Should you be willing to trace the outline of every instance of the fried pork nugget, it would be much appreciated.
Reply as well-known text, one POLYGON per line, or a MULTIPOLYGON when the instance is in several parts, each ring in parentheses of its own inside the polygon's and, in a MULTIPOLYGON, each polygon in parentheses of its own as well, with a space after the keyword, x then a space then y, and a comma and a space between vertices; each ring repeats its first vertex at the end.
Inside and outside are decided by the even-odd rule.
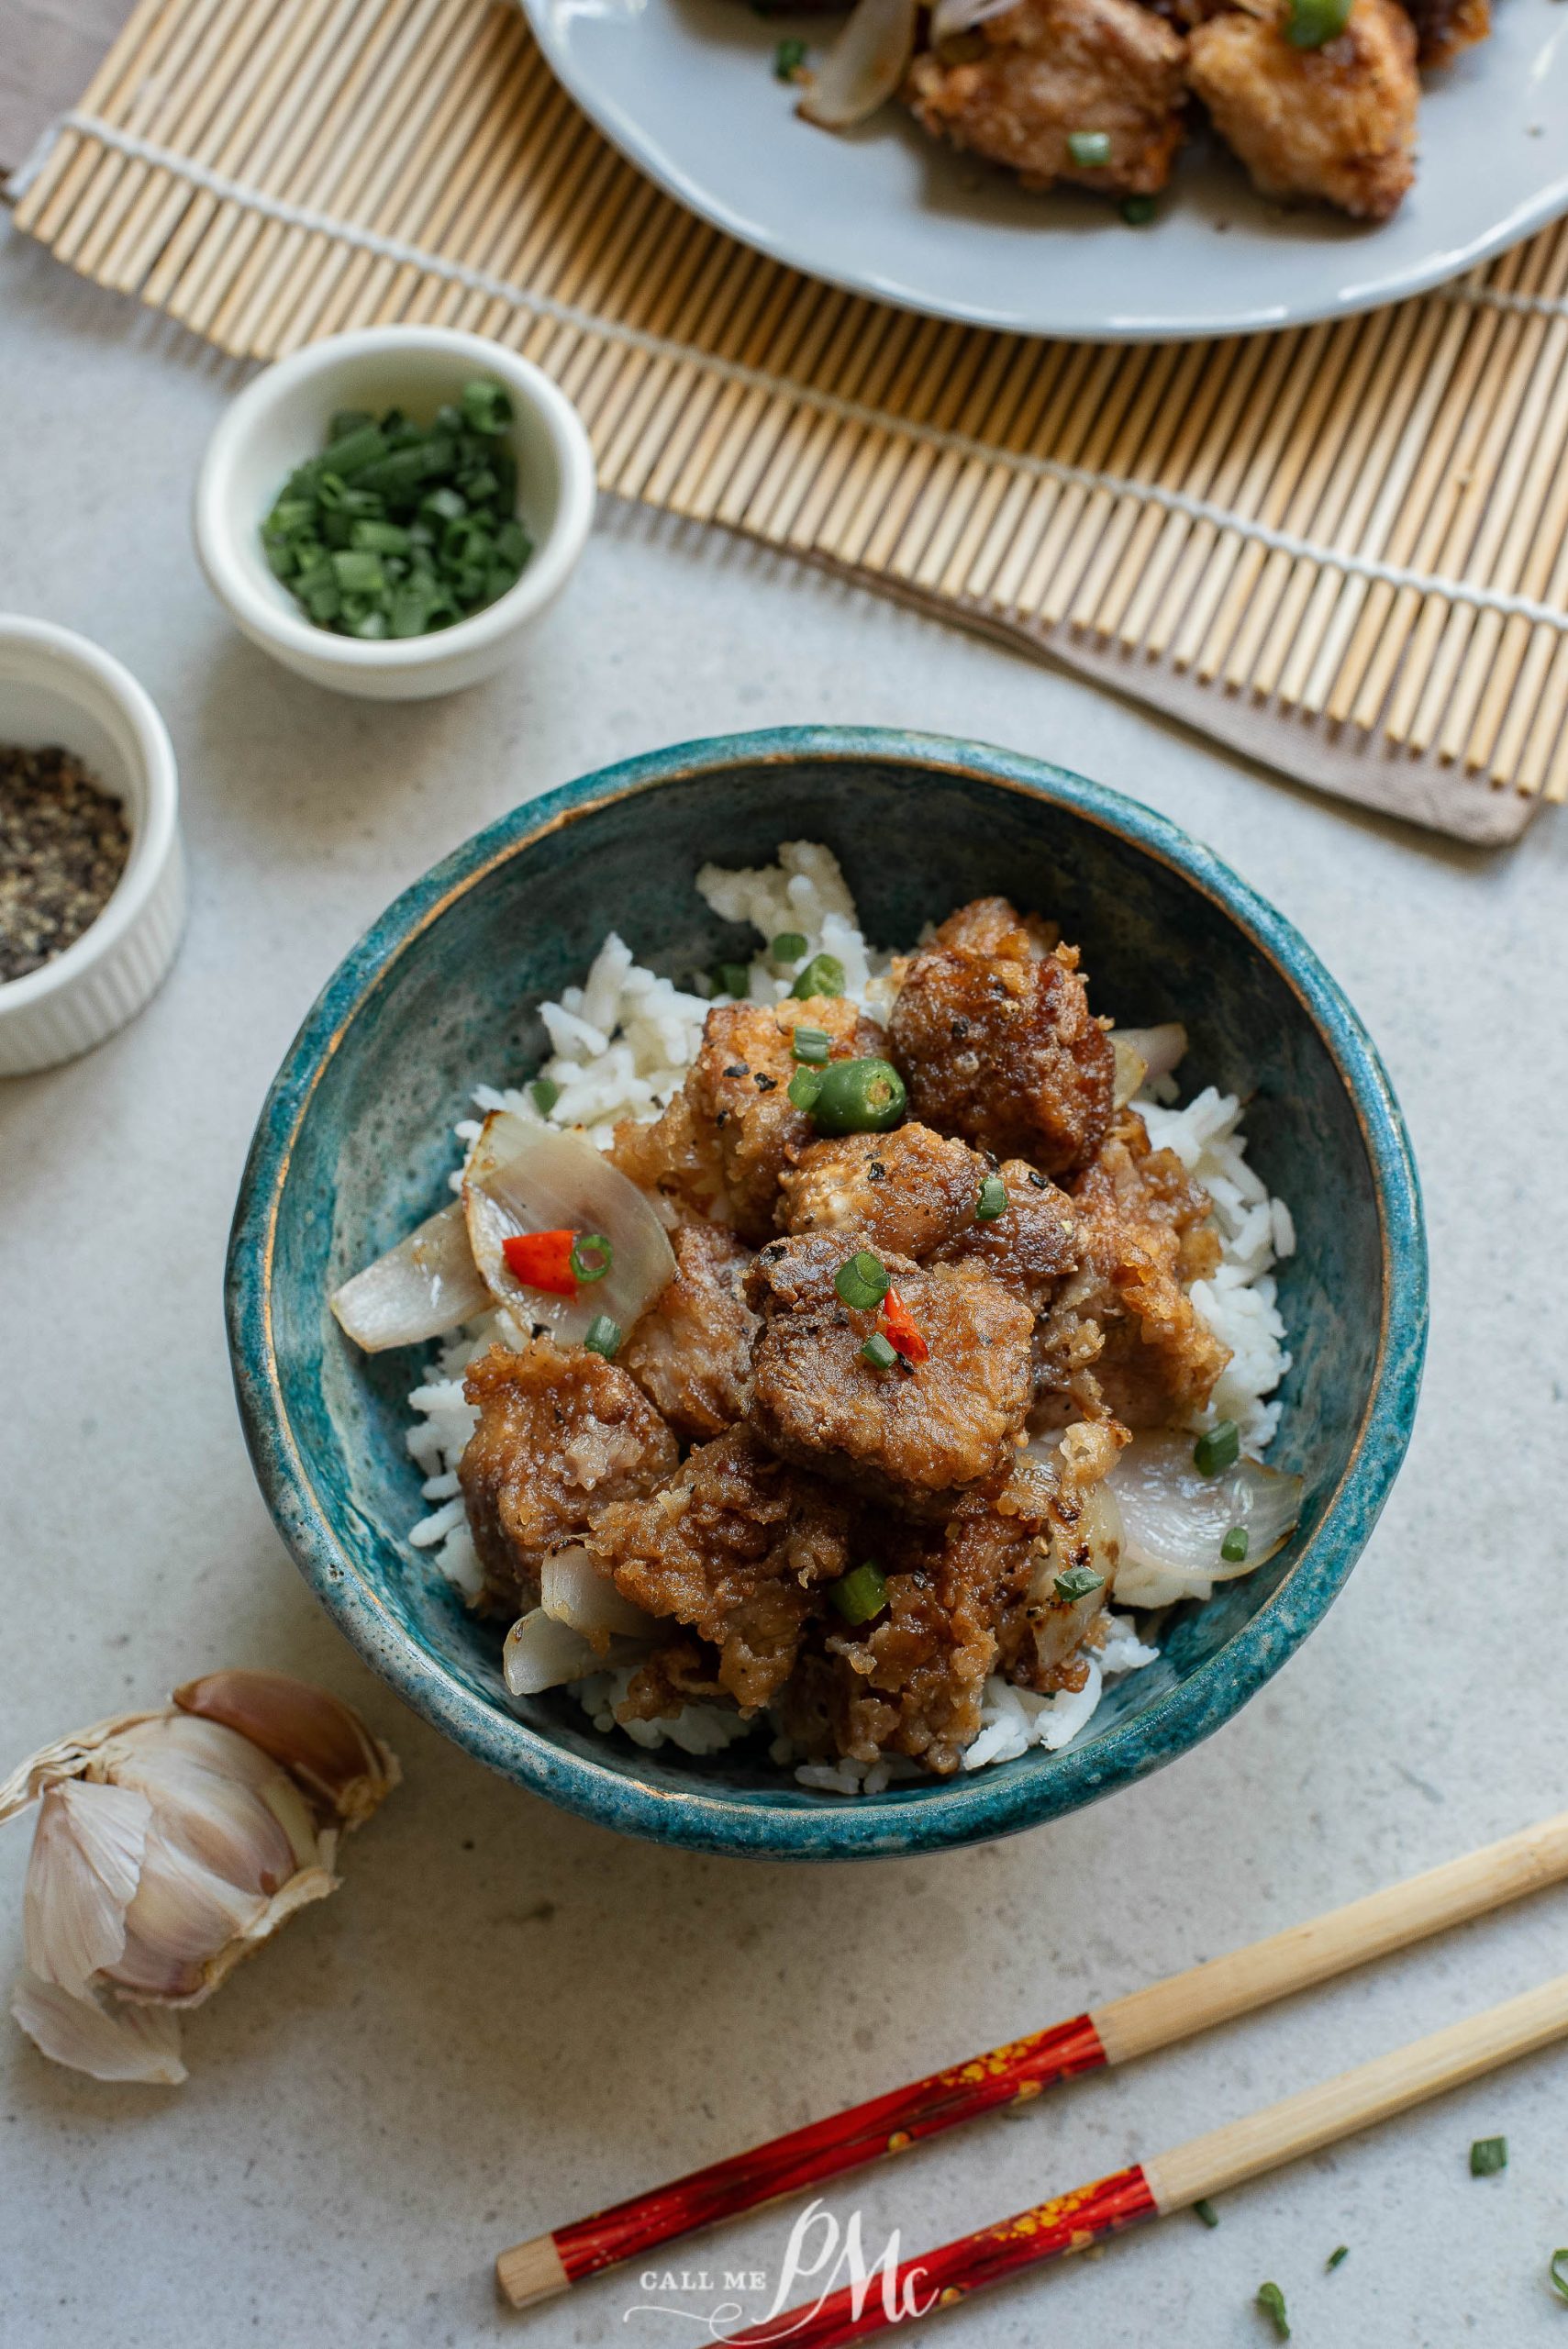
POLYGON ((678 1273, 634 1326, 617 1358, 682 1437, 696 1440, 715 1435, 740 1419, 757 1319, 742 1301, 741 1284, 753 1252, 725 1227, 694 1222, 672 1232, 678 1273))
POLYGON ((827 1230, 855 1245, 920 1259, 973 1227, 982 1183, 990 1170, 987 1161, 962 1142, 912 1121, 890 1132, 857 1134, 813 1142, 782 1178, 781 1223, 789 1233, 827 1230))

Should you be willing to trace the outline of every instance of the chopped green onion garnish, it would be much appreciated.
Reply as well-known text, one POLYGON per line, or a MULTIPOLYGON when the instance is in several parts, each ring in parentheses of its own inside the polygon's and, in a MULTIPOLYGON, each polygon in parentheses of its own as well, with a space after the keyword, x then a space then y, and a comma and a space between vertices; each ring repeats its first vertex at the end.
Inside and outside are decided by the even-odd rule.
POLYGON ((592 1319, 583 1341, 585 1350, 597 1353, 606 1360, 613 1360, 622 1341, 622 1329, 610 1316, 600 1314, 592 1319))
POLYGON ((1194 1447, 1193 1461, 1200 1475, 1213 1478, 1234 1465, 1240 1456, 1240 1431, 1235 1422, 1226 1419, 1199 1436, 1194 1447))
POLYGON ((1008 1197, 1005 1184, 999 1176, 993 1174, 985 1177, 981 1184, 975 1213, 977 1221, 989 1221, 997 1219, 1006 1212, 1008 1203, 1008 1197))
POLYGON ((792 1042, 793 1057, 797 1063, 824 1064, 829 1057, 831 1040, 827 1031, 806 1027, 797 1027, 793 1030, 792 1042))
POLYGON ((750 975, 748 966, 735 962, 720 962, 713 965, 710 974, 716 992, 738 998, 744 998, 749 992, 750 975))
POLYGON ((1300 49, 1318 49, 1345 31, 1351 11, 1352 0, 1291 0, 1284 28, 1288 42, 1300 49))
POLYGON ((1250 1544, 1249 1530, 1244 1525, 1235 1525, 1229 1529, 1223 1538, 1220 1547, 1220 1559, 1229 1564, 1240 1564, 1246 1560, 1250 1544))
POLYGON ((872 1310, 881 1304, 890 1286, 890 1277, 882 1261, 869 1251, 860 1251, 840 1266, 833 1278, 836 1293, 846 1306, 857 1310, 872 1310))
POLYGON ((796 932, 784 932, 777 935, 771 941, 770 956, 777 963, 792 963, 799 962, 806 954, 807 941, 804 934, 796 932))
POLYGON ((905 1111, 906 1095, 903 1080, 890 1063, 878 1058, 834 1061, 822 1070, 811 1113, 819 1131, 829 1135, 887 1130, 898 1123, 905 1111))
POLYGON ((1291 2338, 1291 2329, 1288 2321, 1284 2294, 1277 2284, 1271 2281, 1261 2286, 1256 2296, 1257 2305, 1272 2321, 1277 2338, 1283 2341, 1291 2338))
POLYGON ((560 1096, 560 1087, 552 1081, 547 1078, 539 1078, 533 1081, 528 1089, 533 1105, 541 1116, 548 1117, 560 1096))
POLYGON ((570 1259, 572 1274, 580 1284, 594 1283, 603 1278, 610 1271, 614 1259, 613 1243, 601 1234, 585 1234, 577 1236, 573 1244, 570 1259))
POLYGON ((845 973, 841 961, 828 953, 817 953, 805 967, 796 977, 791 990, 793 998, 804 1000, 818 997, 842 996, 845 985, 845 973))
POLYGON ((1499 2136, 1473 2141, 1470 2150, 1470 2174, 1477 2177, 1494 2176, 1505 2171, 1507 2162, 1507 2139, 1499 2136))
POLYGON ((509 398, 501 386, 492 382, 477 381, 464 386, 462 402, 462 418, 470 430, 485 437, 498 436, 512 420, 513 410, 509 398))
POLYGON ((899 1360, 896 1353, 886 1338, 880 1332, 873 1332, 864 1341, 860 1350, 861 1358, 873 1367, 882 1372, 892 1370, 899 1360))
POLYGON ((806 60, 806 43, 799 37, 785 37, 778 42, 775 50, 773 68, 775 77, 782 82, 790 82, 806 60))
POLYGON ((359 410, 335 411, 329 420, 328 433, 329 444, 335 444, 351 434, 373 425, 374 419, 371 412, 359 410))
POLYGON ((1195 2215, 1207 2228, 1213 2229, 1220 2224, 1219 2215, 1211 2201, 1207 2199, 1200 2199, 1192 2206, 1195 2215))
POLYGON ((1556 2249, 1551 2257, 1549 2271, 1550 2280, 1562 2300, 1568 2301, 1568 2247, 1556 2249))
POLYGON ((1334 2272, 1349 2255, 1349 2245, 1341 2244, 1331 2253, 1326 2262, 1326 2272, 1330 2273, 1334 2272))
POLYGON ((1120 206, 1121 217, 1129 225, 1142 226, 1153 220, 1157 213, 1157 201, 1151 195, 1135 194, 1125 198, 1120 206))
POLYGON ((1104 1586, 1104 1578, 1088 1565, 1074 1565, 1054 1579, 1055 1596, 1064 1603, 1073 1604, 1104 1586))
POLYGON ((797 1109, 809 1113, 815 1107, 822 1084, 821 1071, 809 1066, 801 1066, 792 1078, 787 1089, 787 1097, 797 1109))
POLYGON ((868 1563, 854 1569, 828 1586, 828 1598, 838 1612, 850 1623, 857 1625, 871 1620, 885 1607, 887 1595, 885 1577, 877 1564, 868 1563))
POLYGON ((1107 166, 1111 159, 1111 140, 1108 133, 1098 131, 1082 131, 1068 133, 1067 143, 1071 161, 1082 169, 1107 166))

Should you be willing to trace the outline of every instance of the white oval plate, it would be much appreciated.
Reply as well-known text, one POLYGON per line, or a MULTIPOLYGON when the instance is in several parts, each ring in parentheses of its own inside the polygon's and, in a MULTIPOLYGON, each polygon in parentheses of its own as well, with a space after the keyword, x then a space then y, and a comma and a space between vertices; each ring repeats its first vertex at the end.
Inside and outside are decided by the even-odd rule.
POLYGON ((839 17, 757 17, 743 0, 520 0, 549 61, 574 99, 616 147, 684 205, 751 247, 825 281, 927 314, 1021 332, 1089 340, 1135 340, 1283 328, 1370 308, 1447 280, 1568 210, 1568 6, 1563 0, 1496 0, 1493 38, 1426 83, 1418 180, 1396 217, 1378 228, 1357 228, 1325 210, 1285 211, 1257 197, 1232 160, 1197 141, 1184 152, 1154 225, 1132 229, 1105 202, 1068 192, 1040 197, 927 138, 895 104, 851 135, 823 133, 795 117, 795 93, 772 76, 772 57, 780 36, 796 32, 813 47, 832 37, 839 17))

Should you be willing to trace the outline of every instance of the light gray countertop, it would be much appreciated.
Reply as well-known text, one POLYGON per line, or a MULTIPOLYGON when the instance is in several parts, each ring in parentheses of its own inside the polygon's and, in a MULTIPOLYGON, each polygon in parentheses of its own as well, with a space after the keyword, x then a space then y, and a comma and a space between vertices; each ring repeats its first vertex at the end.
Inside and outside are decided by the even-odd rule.
MULTIPOLYGON (((57 2070, 0 2026, 0 2337, 7 2349, 201 2348, 699 2342, 727 2269, 778 2270, 792 2210, 764 2211, 693 2246, 681 2263, 714 2278, 645 2315, 635 2269, 521 2321, 495 2310, 488 2265, 503 2244, 1519 1827, 1563 1802, 1562 1168, 1568 1160, 1568 829, 1551 815, 1493 862, 1281 786, 1084 686, 710 532, 607 508, 573 588, 502 681, 453 701, 399 710, 335 699, 295 682, 233 635, 195 573, 185 520, 195 464, 232 380, 223 365, 13 239, 0 242, 0 532, 7 606, 81 628, 130 664, 167 716, 181 763, 194 896, 189 935, 169 985, 133 1029, 74 1067, 0 1087, 5 1616, 0 1662, 0 1769, 39 1742, 225 1661, 295 1669, 351 1696, 403 1755, 407 1784, 347 1854, 343 1893, 299 1920, 187 2025, 184 2088, 108 2088, 57 2070), (1192 1756, 1111 1802, 1004 1844, 929 1860, 835 1869, 750 1865, 624 1842, 525 1797, 445 1745, 361 1668, 297 1579, 253 1486, 231 1399, 220 1316, 223 1242, 252 1118, 316 987, 372 917, 435 857, 518 799, 622 755, 684 737, 804 719, 884 722, 995 739, 1140 795, 1210 841, 1297 922, 1349 990, 1389 1060, 1424 1173, 1433 1242, 1433 1341, 1418 1433, 1382 1527, 1326 1624, 1251 1708, 1192 1756)), ((1183 2217, 942 2318, 950 2349, 1267 2349, 1256 2286, 1280 2281, 1302 2349, 1565 2341, 1545 2265, 1568 2234, 1568 2049, 1229 2197, 1216 2232, 1183 2217), (1470 2139, 1507 2134, 1507 2176, 1471 2181, 1470 2139)), ((1546 1977, 1568 1957, 1566 1890, 1316 1996, 883 2167, 829 2199, 915 2251, 1207 2127, 1546 1977)), ((25 1829, 0 1835, 0 1977, 19 1965, 25 1829)))

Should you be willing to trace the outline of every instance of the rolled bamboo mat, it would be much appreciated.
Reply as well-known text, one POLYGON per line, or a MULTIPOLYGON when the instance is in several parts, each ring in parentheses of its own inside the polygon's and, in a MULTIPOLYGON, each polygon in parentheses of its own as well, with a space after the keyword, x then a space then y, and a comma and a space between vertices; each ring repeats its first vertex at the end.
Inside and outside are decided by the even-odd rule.
POLYGON ((1568 223, 1435 294, 1359 317, 1262 337, 1129 346, 1055 343, 935 321, 827 287, 737 245, 645 182, 573 107, 507 0, 141 0, 95 78, 14 188, 17 224, 80 273, 150 304, 228 352, 264 360, 344 328, 396 319, 452 323, 495 336, 536 359, 580 406, 608 490, 735 529, 1066 662, 1304 781, 1473 841, 1507 841, 1568 784, 1568 223))

